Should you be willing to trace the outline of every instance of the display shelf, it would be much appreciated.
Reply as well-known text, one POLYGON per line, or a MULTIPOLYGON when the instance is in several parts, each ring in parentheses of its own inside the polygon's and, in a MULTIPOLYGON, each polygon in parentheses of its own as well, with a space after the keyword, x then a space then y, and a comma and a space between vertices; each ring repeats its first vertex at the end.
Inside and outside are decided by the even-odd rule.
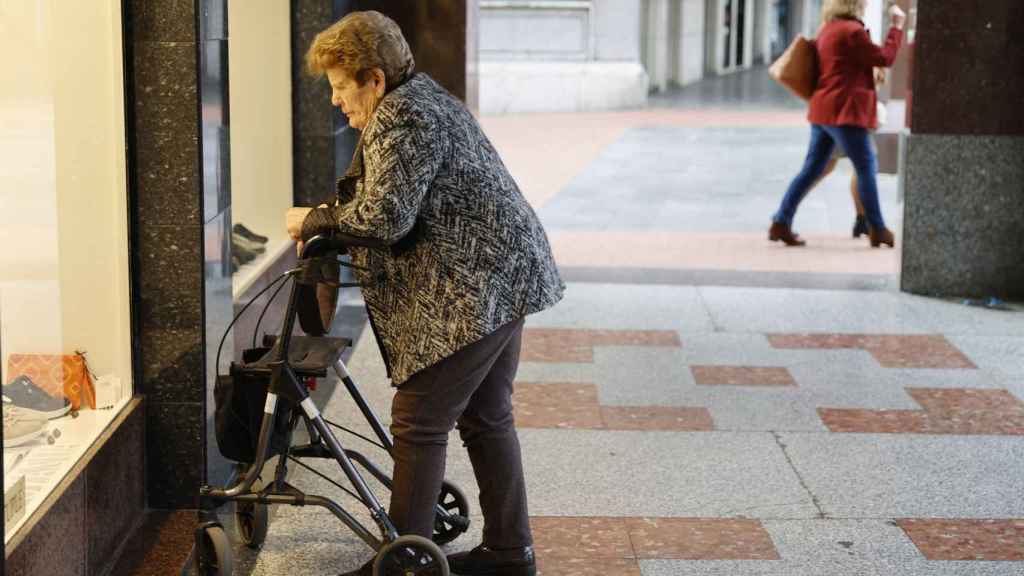
POLYGON ((236 302, 257 280, 261 278, 265 271, 271 266, 288 250, 294 250, 295 242, 289 238, 277 239, 272 238, 268 241, 265 252, 252 261, 242 266, 232 275, 232 286, 233 298, 236 302))
POLYGON ((76 418, 68 415, 49 421, 46 434, 41 434, 36 440, 19 446, 3 449, 5 475, 25 476, 25 512, 13 526, 6 527, 5 544, 20 530, 41 504, 86 453, 96 440, 130 402, 130 396, 121 399, 113 409, 103 410, 81 410, 76 418), (60 435, 53 444, 48 444, 47 437, 53 435, 53 430, 60 430, 60 435))

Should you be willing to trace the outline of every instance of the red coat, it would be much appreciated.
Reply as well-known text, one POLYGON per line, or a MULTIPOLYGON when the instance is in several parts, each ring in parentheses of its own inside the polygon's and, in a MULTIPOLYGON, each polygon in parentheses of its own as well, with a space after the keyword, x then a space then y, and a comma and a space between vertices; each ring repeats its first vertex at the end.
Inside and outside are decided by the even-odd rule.
POLYGON ((816 42, 819 61, 819 81, 810 101, 808 120, 814 124, 831 125, 852 125, 872 129, 877 128, 877 98, 873 73, 873 67, 891 67, 895 59, 903 39, 903 31, 894 27, 890 29, 884 47, 879 47, 873 43, 863 23, 858 20, 837 19, 826 24, 819 33, 816 42))

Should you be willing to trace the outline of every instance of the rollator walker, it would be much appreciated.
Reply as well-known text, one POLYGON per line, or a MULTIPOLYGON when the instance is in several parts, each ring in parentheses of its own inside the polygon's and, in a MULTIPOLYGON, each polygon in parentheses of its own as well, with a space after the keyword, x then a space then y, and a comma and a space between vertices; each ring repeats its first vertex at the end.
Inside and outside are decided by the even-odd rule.
POLYGON ((339 266, 359 268, 338 258, 351 245, 371 245, 365 240, 336 234, 311 238, 303 248, 296 267, 273 281, 239 312, 232 325, 261 294, 278 284, 263 313, 289 280, 293 283, 279 336, 264 336, 263 347, 245 351, 242 364, 232 364, 231 375, 218 376, 217 403, 218 442, 226 457, 243 462, 245 468, 231 487, 203 486, 200 490, 199 524, 195 532, 194 568, 200 576, 230 576, 233 568, 233 548, 215 510, 225 503, 234 502, 238 537, 248 548, 259 549, 267 537, 270 505, 315 506, 327 509, 376 552, 373 575, 400 574, 404 576, 450 576, 446 557, 439 546, 451 542, 467 530, 470 524, 468 499, 458 487, 445 480, 436 509, 436 520, 432 540, 415 535, 399 535, 387 512, 363 478, 366 472, 390 491, 393 480, 361 453, 343 446, 333 431, 341 430, 392 453, 392 439, 358 389, 341 356, 352 340, 327 336, 334 313, 333 299, 327 311, 317 301, 317 288, 352 288, 359 284, 339 282, 339 266), (315 379, 326 377, 328 368, 332 368, 372 430, 375 440, 324 419, 308 392, 315 379), (324 496, 307 494, 286 480, 288 461, 301 466, 342 490, 367 508, 377 528, 365 526, 338 503, 324 496), (301 462, 310 458, 335 460, 352 490, 301 462), (265 463, 274 455, 279 456, 271 482, 265 485, 260 481, 265 463), (301 419, 308 433, 309 443, 292 445, 293 431, 301 419), (292 335, 297 315, 306 336, 292 335))

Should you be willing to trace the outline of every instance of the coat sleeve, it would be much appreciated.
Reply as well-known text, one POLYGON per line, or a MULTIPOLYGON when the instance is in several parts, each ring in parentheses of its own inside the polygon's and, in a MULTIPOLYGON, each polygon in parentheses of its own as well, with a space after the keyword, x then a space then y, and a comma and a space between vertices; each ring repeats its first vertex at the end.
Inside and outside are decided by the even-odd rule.
POLYGON ((390 127, 384 127, 363 144, 363 179, 351 200, 337 206, 334 212, 338 229, 343 233, 380 240, 387 244, 394 244, 411 231, 417 219, 422 201, 445 159, 448 147, 448 138, 442 129, 428 119, 414 117, 390 127))
POLYGON ((894 27, 889 30, 884 46, 874 45, 866 29, 862 28, 854 32, 851 38, 851 48, 857 60, 865 66, 874 67, 891 67, 895 60, 903 40, 903 31, 894 27))

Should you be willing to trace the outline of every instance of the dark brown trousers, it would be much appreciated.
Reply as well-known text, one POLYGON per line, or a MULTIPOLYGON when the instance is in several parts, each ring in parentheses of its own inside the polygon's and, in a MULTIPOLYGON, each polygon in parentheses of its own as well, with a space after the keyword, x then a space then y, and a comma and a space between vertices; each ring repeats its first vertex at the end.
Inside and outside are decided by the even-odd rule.
POLYGON ((456 425, 469 455, 480 492, 480 506, 484 519, 483 544, 493 549, 514 548, 532 545, 520 448, 514 424, 511 397, 518 364, 524 320, 520 319, 503 326, 490 335, 457 351, 446 359, 415 374, 400 386, 393 401, 391 431, 395 441, 394 458, 394 483, 389 513, 400 534, 416 534, 430 538, 433 531, 436 505, 444 477, 448 435, 456 425))

